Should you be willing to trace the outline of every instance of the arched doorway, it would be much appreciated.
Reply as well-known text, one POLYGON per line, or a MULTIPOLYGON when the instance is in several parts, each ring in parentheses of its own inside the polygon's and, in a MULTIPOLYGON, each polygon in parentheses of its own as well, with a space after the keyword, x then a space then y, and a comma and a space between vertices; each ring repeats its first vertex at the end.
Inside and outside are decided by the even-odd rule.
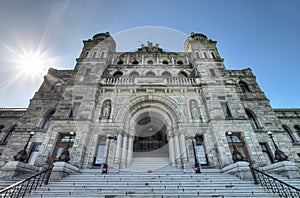
POLYGON ((148 111, 140 116, 139 117, 135 127, 135 133, 134 140, 133 153, 134 157, 142 156, 155 157, 168 157, 168 151, 167 146, 168 142, 167 133, 167 129, 165 123, 158 117, 153 114, 152 115, 148 111))

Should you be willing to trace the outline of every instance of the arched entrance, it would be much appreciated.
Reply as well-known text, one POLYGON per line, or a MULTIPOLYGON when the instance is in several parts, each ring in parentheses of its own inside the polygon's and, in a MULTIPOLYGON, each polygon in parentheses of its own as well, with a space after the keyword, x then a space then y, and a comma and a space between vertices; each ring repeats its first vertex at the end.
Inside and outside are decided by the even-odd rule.
POLYGON ((168 143, 167 132, 167 128, 164 122, 157 116, 148 112, 144 113, 138 117, 138 121, 136 122, 135 131, 133 151, 133 157, 141 157, 139 156, 148 157, 168 157, 168 149, 167 145, 168 143))

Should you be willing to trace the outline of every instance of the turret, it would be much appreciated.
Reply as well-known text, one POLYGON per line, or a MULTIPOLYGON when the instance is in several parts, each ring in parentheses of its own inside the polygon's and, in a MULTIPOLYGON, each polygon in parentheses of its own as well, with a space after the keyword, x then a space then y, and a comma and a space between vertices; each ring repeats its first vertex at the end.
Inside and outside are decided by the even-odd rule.
POLYGON ((105 32, 107 33, 99 33, 93 36, 92 39, 87 40, 83 41, 84 45, 83 49, 81 53, 80 58, 106 58, 108 52, 115 52, 116 50, 116 44, 114 40, 110 35, 109 32, 105 32))
POLYGON ((219 59, 220 57, 216 45, 217 42, 207 38, 207 36, 203 34, 199 33, 194 33, 192 32, 185 42, 184 47, 185 52, 193 52, 193 57, 197 59, 204 58, 208 59, 206 58, 219 59))

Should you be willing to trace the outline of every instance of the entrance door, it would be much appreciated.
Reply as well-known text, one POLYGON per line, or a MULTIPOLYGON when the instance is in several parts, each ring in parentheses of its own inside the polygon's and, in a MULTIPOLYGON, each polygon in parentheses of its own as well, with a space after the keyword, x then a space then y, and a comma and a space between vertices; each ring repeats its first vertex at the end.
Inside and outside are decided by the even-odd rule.
POLYGON ((59 160, 59 158, 63 151, 69 147, 68 151, 71 152, 71 151, 73 144, 74 140, 74 136, 72 136, 65 134, 60 134, 59 138, 54 149, 51 159, 51 163, 52 163, 59 160))
MULTIPOLYGON (((234 143, 234 144, 239 152, 243 155, 245 161, 248 161, 250 164, 250 157, 248 152, 243 138, 241 134, 242 133, 233 133, 232 135, 232 139, 234 143)), ((230 147, 231 153, 233 153, 233 144, 229 136, 226 136, 229 147, 230 147)))
POLYGON ((133 151, 135 156, 145 157, 146 154, 149 157, 164 157, 168 156, 168 146, 166 146, 168 142, 167 136, 166 133, 166 127, 162 120, 157 118, 158 117, 152 116, 151 117, 147 114, 145 114, 138 122, 135 128, 136 133, 135 134, 134 140, 133 151))

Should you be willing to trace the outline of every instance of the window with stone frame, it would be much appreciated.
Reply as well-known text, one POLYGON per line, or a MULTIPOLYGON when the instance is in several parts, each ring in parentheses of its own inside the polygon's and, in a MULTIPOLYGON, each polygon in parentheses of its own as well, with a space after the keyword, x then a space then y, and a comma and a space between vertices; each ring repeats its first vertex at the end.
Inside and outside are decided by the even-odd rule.
POLYGON ((155 77, 155 73, 151 71, 148 72, 144 75, 147 77, 155 77))
POLYGON ((225 118, 232 118, 232 114, 231 113, 227 102, 221 102, 221 105, 225 118))
POLYGON ((49 128, 51 119, 55 112, 53 109, 51 112, 50 110, 49 114, 48 112, 44 119, 43 123, 41 127, 41 129, 47 130, 49 128))
POLYGON ((208 162, 205 150, 204 144, 204 140, 202 135, 196 135, 195 139, 196 143, 196 151, 198 159, 198 162, 202 165, 208 165, 208 162))
POLYGON ((4 125, 0 125, 0 138, 1 140, 3 133, 4 135, 3 131, 4 125))
POLYGON ((12 136, 12 134, 15 130, 16 129, 16 125, 11 127, 10 127, 8 131, 4 134, 2 138, 2 142, 8 142, 9 141, 11 136, 12 136))
POLYGON ((105 154, 106 138, 105 136, 99 136, 98 141, 97 147, 96 149, 96 153, 95 153, 93 165, 96 166, 101 166, 105 159, 103 159, 103 158, 105 154))
POLYGON ((250 90, 248 86, 245 82, 241 81, 238 83, 239 88, 243 93, 250 92, 250 90))
POLYGON ((294 128, 299 140, 300 140, 300 125, 295 125, 294 128))
POLYGON ((296 138, 294 137, 293 133, 288 126, 284 125, 282 125, 283 128, 291 142, 296 142, 296 138))
POLYGON ((172 76, 168 71, 164 71, 162 74, 163 78, 171 78, 172 76))
POLYGON ((247 115, 247 118, 251 121, 251 125, 254 130, 260 129, 261 128, 257 119, 256 115, 249 110, 247 108, 245 111, 247 115))
POLYGON ((237 150, 241 153, 244 158, 244 160, 250 162, 250 157, 245 144, 244 139, 241 133, 235 132, 233 132, 232 135, 232 141, 230 137, 226 132, 226 139, 231 152, 232 154, 235 146, 237 150))
POLYGON ((40 148, 42 143, 38 143, 34 142, 36 143, 32 143, 32 148, 31 146, 29 157, 27 163, 33 165, 34 165, 35 162, 37 158, 40 148))
POLYGON ((266 142, 259 142, 261 148, 266 160, 267 160, 267 164, 270 165, 270 164, 274 163, 273 155, 272 154, 268 145, 266 142))
POLYGON ((77 102, 79 103, 74 103, 72 107, 72 109, 69 116, 71 118, 75 118, 77 115, 79 111, 79 108, 81 103, 77 102))
POLYGON ((134 71, 130 73, 129 76, 130 77, 138 77, 139 75, 140 74, 136 71, 134 71))
POLYGON ((214 69, 209 69, 210 75, 211 77, 215 77, 216 75, 216 74, 214 69))

